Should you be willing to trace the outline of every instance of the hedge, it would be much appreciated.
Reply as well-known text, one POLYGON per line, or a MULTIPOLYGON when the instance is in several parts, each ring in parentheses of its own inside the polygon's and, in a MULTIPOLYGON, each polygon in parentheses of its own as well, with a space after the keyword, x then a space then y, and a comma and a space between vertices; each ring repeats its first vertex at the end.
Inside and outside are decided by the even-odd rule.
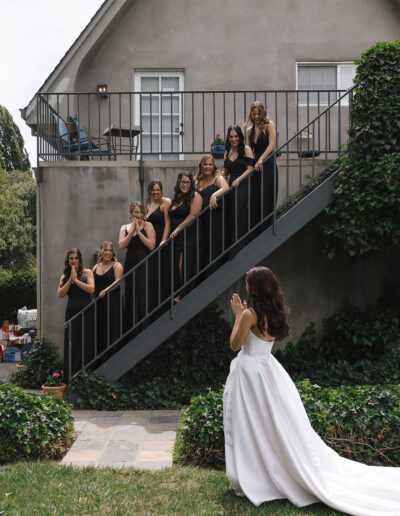
MULTIPOLYGON (((308 379, 296 383, 309 418, 314 429, 328 445, 344 457, 371 465, 399 466, 400 461, 400 385, 350 386, 343 386, 336 388, 324 388, 311 384, 308 379)), ((183 413, 183 427, 176 447, 178 460, 222 469, 225 464, 222 399, 223 388, 217 392, 210 390, 205 394, 193 398, 190 405, 183 413)))
POLYGON ((61 400, 53 400, 49 397, 26 393, 19 387, 6 384, 0 384, 0 462, 7 462, 24 459, 47 460, 56 460, 61 458, 72 444, 74 435, 73 419, 71 412, 71 405, 61 400))

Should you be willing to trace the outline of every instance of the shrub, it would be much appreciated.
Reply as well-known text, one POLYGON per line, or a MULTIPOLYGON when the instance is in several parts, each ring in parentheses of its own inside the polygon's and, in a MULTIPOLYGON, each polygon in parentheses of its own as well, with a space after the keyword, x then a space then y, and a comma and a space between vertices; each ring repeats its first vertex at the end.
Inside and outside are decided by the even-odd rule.
POLYGON ((31 308, 35 308, 37 303, 36 294, 36 270, 34 266, 29 268, 15 271, 8 270, 0 267, 0 321, 7 320, 16 322, 18 309, 24 306, 31 308))
MULTIPOLYGON (((400 385, 352 386, 342 386, 338 388, 322 388, 317 385, 312 385, 308 379, 296 383, 309 418, 314 429, 330 447, 346 458, 376 465, 398 465, 400 458, 400 385)), ((215 467, 220 469, 224 467, 224 438, 223 433, 222 390, 216 392, 212 391, 192 399, 191 404, 183 413, 183 423, 179 446, 179 460, 215 467)))
POLYGON ((22 362, 25 366, 24 368, 14 372, 10 376, 10 381, 15 384, 25 388, 40 388, 42 384, 44 384, 48 376, 54 373, 54 371, 59 371, 63 369, 63 364, 58 358, 56 354, 56 345, 47 341, 44 336, 33 344, 31 351, 23 356, 22 362))
POLYGON ((363 54, 358 62, 356 80, 357 84, 351 106, 349 138, 346 150, 340 160, 342 170, 339 174, 336 186, 336 199, 327 210, 329 218, 324 230, 327 255, 331 258, 343 251, 350 256, 361 255, 398 246, 400 242, 400 205, 398 201, 400 194, 400 83, 399 79, 400 59, 400 39, 391 43, 377 43, 363 54))
POLYGON ((176 408, 188 404, 193 396, 208 387, 218 387, 226 378, 230 362, 234 355, 229 346, 230 328, 216 304, 212 303, 184 327, 138 364, 117 383, 111 384, 95 373, 85 373, 72 380, 70 387, 76 394, 76 404, 79 408, 111 410, 134 409, 176 408))
POLYGON ((37 459, 41 460, 60 459, 73 442, 74 431, 70 405, 60 400, 53 400, 49 397, 26 393, 21 388, 3 383, 0 387, 0 462, 5 462, 23 459, 37 459))
POLYGON ((388 307, 382 299, 376 306, 371 306, 362 311, 346 303, 335 313, 323 322, 321 332, 318 336, 313 322, 305 330, 295 346, 292 342, 282 351, 277 351, 275 355, 292 377, 298 380, 306 378, 322 386, 335 386, 345 384, 354 385, 367 384, 400 383, 400 349, 391 346, 400 339, 400 309, 395 306, 388 307))

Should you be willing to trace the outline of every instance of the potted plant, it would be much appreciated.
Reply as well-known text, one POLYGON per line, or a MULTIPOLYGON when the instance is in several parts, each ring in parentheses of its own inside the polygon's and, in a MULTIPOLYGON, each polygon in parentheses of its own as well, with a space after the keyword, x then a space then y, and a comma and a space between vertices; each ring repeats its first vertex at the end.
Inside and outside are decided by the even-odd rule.
POLYGON ((22 358, 20 362, 18 363, 17 364, 17 369, 22 370, 20 369, 24 369, 25 365, 24 366, 23 360, 24 356, 29 352, 25 351, 24 351, 22 355, 22 358))
POLYGON ((210 152, 212 156, 216 159, 223 159, 224 157, 224 153, 225 149, 224 140, 219 132, 215 133, 214 140, 211 144, 211 150, 210 152))
POLYGON ((49 394, 52 399, 57 398, 65 399, 67 384, 63 383, 63 371, 61 373, 55 372, 47 377, 46 381, 41 387, 44 394, 49 394))

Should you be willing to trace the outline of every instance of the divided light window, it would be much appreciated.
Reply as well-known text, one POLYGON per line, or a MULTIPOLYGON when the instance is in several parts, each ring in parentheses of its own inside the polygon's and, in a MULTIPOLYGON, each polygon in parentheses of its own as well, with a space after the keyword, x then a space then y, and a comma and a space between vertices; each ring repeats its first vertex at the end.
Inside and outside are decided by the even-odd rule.
MULTIPOLYGON (((328 105, 338 99, 338 94, 334 91, 325 91, 328 90, 347 90, 353 85, 353 81, 356 71, 356 65, 348 63, 297 63, 297 90, 313 90, 307 93, 298 93, 298 105, 328 105), (312 92, 319 89, 319 94, 312 92)), ((347 105, 348 101, 347 96, 342 100, 342 105, 347 105)))
POLYGON ((135 107, 134 116, 135 124, 140 125, 142 132, 141 138, 143 159, 148 160, 167 160, 182 159, 183 137, 182 125, 183 121, 183 114, 182 95, 176 92, 183 91, 183 73, 171 71, 135 71, 134 81, 135 85, 135 91, 141 92, 141 96, 135 94, 135 107))

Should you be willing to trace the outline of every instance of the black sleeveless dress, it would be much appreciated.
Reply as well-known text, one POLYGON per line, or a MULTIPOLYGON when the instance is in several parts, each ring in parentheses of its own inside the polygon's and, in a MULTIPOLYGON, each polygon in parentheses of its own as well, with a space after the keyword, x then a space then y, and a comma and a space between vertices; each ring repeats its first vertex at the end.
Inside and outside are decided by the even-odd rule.
MULTIPOLYGON (((69 328, 71 331, 71 373, 72 375, 82 368, 82 317, 78 317, 72 322, 70 326, 65 329, 64 346, 64 381, 69 382, 69 328)), ((70 287, 68 293, 68 301, 65 316, 65 322, 68 321, 77 314, 91 302, 91 295, 83 290, 73 282, 70 287)), ((93 333, 92 324, 93 326, 90 310, 85 312, 84 317, 84 329, 85 335, 84 348, 85 364, 93 357, 93 340, 91 337, 93 333)), ((79 280, 87 284, 87 278, 83 275, 79 280)))
POLYGON ((154 309, 168 297, 171 287, 170 277, 171 277, 170 243, 166 243, 159 249, 159 244, 161 243, 165 227, 165 221, 164 216, 160 206, 147 217, 147 221, 153 225, 156 235, 156 242, 155 247, 156 251, 150 260, 150 309, 154 309))
MULTIPOLYGON (((125 330, 128 331, 138 322, 146 316, 146 302, 149 307, 148 292, 146 294, 146 278, 149 264, 145 262, 126 278, 125 283, 125 330)), ((124 265, 124 275, 133 268, 147 256, 151 251, 145 246, 138 235, 134 235, 131 239, 128 245, 124 265)), ((146 235, 144 228, 140 231, 145 237, 146 235)), ((125 228, 126 236, 128 232, 125 228)))
MULTIPOLYGON (((261 221, 261 212, 263 219, 272 212, 274 207, 274 159, 272 158, 263 164, 262 172, 254 172, 251 179, 251 223, 252 227, 261 221), (261 192, 263 192, 263 196, 261 198, 261 192)), ((251 129, 249 142, 255 156, 256 163, 269 144, 269 137, 268 133, 265 134, 261 131, 256 142, 255 140, 255 129, 253 125, 251 129)), ((272 217, 268 217, 261 226, 268 227, 272 221, 272 217)), ((275 190, 277 196, 278 188, 278 172, 276 168, 276 173, 275 190)))
MULTIPOLYGON (((208 210, 201 216, 205 243, 204 248, 203 261, 204 265, 208 265, 210 261, 215 259, 222 254, 224 246, 223 245, 223 215, 221 205, 222 201, 218 198, 218 209, 208 210)), ((209 206, 211 196, 217 191, 219 190, 219 187, 214 183, 198 191, 202 197, 202 211, 209 206)))
MULTIPOLYGON (((120 315, 120 287, 118 286, 108 294, 109 316, 109 320, 107 323, 107 295, 98 299, 96 310, 97 314, 96 318, 97 322, 97 354, 100 353, 115 342, 121 334, 120 315)), ((94 294, 97 299, 100 292, 108 287, 115 281, 114 265, 103 274, 97 274, 97 268, 93 271, 95 286, 95 290, 94 294)))
MULTIPOLYGON (((249 180, 251 176, 247 176, 244 180, 242 180, 237 188, 232 188, 228 195, 229 204, 228 213, 228 244, 232 245, 250 229, 248 210, 249 180), (237 220, 237 227, 235 221, 235 220, 237 220)), ((229 174, 229 186, 232 186, 233 181, 243 174, 248 166, 253 166, 254 162, 253 158, 243 157, 237 157, 235 160, 225 159, 224 166, 229 174)), ((234 253, 230 253, 231 258, 241 248, 245 245, 244 240, 235 249, 234 253)))
MULTIPOLYGON (((182 256, 182 282, 184 283, 190 280, 202 266, 201 257, 201 244, 204 238, 201 223, 196 221, 186 226, 173 240, 173 278, 174 292, 180 287, 179 266, 179 261, 182 256), (199 243, 199 249, 197 246, 199 243)), ((190 202, 184 202, 175 208, 171 205, 169 209, 169 213, 171 220, 171 232, 173 232, 186 218, 190 213, 190 202)))

